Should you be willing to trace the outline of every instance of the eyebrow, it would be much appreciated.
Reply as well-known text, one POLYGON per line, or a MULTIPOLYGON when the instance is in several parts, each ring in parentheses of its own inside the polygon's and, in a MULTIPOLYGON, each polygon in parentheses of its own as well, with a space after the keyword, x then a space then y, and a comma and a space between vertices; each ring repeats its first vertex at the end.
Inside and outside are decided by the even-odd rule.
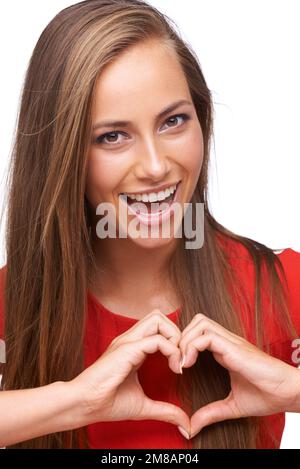
MULTIPOLYGON (((111 120, 109 121, 105 121, 96 123, 93 127, 93 131, 94 130, 105 127, 126 127, 130 125, 132 123, 129 121, 120 121, 122 120, 115 121, 111 120)), ((184 104, 187 104, 192 105, 192 104, 189 100, 183 99, 178 101, 177 101, 169 105, 160 112, 156 117, 156 121, 175 109, 184 104)))

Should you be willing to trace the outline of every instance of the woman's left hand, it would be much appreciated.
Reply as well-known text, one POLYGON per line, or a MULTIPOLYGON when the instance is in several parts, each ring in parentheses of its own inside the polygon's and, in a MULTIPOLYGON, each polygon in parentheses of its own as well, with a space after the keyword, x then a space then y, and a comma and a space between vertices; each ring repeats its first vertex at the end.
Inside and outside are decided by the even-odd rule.
POLYGON ((197 314, 182 333, 180 342, 178 345, 181 350, 182 356, 186 356, 182 367, 188 368, 194 365, 200 352, 206 350, 211 351, 216 361, 230 372, 231 384, 231 391, 225 399, 210 403, 196 411, 191 418, 190 438, 194 437, 202 428, 215 422, 249 416, 263 416, 285 411, 300 412, 300 370, 282 361, 267 354, 249 342, 229 331, 219 324, 202 314, 197 314))

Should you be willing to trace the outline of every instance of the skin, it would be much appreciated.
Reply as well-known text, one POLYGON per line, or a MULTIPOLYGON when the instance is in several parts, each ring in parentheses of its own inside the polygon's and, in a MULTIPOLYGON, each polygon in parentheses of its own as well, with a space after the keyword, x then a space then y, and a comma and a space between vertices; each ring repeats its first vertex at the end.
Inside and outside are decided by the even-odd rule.
MULTIPOLYGON (((127 120, 133 123, 127 128, 102 128, 94 131, 88 158, 88 169, 86 183, 86 197, 94 210, 100 202, 109 202, 114 204, 118 221, 118 194, 126 192, 137 192, 182 180, 180 201, 182 205, 190 201, 200 174, 203 158, 203 137, 201 128, 184 74, 175 55, 155 41, 151 40, 133 47, 124 53, 113 63, 108 65, 98 81, 94 96, 92 116, 93 125, 104 120, 127 120), (155 118, 164 108, 181 99, 187 99, 191 104, 182 105, 156 122, 155 118), (123 133, 108 136, 100 143, 96 141, 97 137, 115 131, 123 133), (171 116, 186 113, 191 117, 186 123, 181 117, 169 120, 171 116)), ((152 238, 100 239, 94 234, 99 216, 93 220, 93 248, 101 273, 95 273, 94 283, 91 289, 106 307, 120 314, 125 314, 129 309, 132 316, 139 319, 157 307, 167 314, 179 307, 177 296, 169 284, 167 274, 167 266, 179 240, 173 236, 169 238, 152 238), (114 293, 118 290, 118 300, 114 293), (129 298, 134 298, 134 303, 130 302, 129 298)), ((128 215, 128 221, 132 220, 132 215, 128 215)))

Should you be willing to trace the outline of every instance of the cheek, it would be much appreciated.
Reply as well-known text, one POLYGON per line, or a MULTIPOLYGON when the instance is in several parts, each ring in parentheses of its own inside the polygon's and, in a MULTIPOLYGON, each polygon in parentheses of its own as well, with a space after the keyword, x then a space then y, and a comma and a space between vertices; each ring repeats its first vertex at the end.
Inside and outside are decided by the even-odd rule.
POLYGON ((201 128, 199 123, 199 127, 197 124, 186 137, 179 148, 179 153, 178 157, 181 165, 189 175, 192 180, 198 180, 203 162, 204 150, 203 138, 201 128))
POLYGON ((123 176, 123 172, 122 167, 118 163, 116 158, 108 157, 95 150, 90 152, 88 156, 88 161, 86 182, 85 191, 86 196, 91 204, 95 206, 102 202, 106 202, 113 201, 113 193, 118 190, 118 186, 123 176))

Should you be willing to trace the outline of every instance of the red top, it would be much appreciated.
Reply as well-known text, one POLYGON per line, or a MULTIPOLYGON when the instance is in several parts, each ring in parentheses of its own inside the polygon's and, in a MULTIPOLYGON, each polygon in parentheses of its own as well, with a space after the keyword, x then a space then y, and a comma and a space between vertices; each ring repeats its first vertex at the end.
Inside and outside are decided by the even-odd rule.
MULTIPOLYGON (((91 449, 100 448, 108 449, 119 448, 184 448, 190 446, 190 442, 182 436, 175 425, 165 422, 152 420, 134 421, 127 420, 114 422, 100 422, 88 426, 89 441, 91 449)), ((88 290, 88 317, 85 342, 85 367, 95 362, 108 346, 113 339, 124 332, 137 322, 137 319, 123 316, 106 309, 92 293, 88 290)), ((173 393, 175 381, 178 376, 169 369, 167 359, 159 351, 147 357, 138 372, 140 382, 146 394, 153 399, 167 401, 180 406, 178 399, 173 393)), ((300 266, 300 253, 288 248, 278 255, 284 267, 287 278, 289 289, 288 299, 291 316, 300 338, 300 296, 299 292, 300 266)), ((239 271, 240 278, 245 286, 250 305, 254 286, 254 267, 248 253, 244 247, 230 241, 228 246, 233 264, 239 271)), ((291 356, 294 349, 291 345, 291 339, 283 335, 276 322, 270 318, 265 321, 265 328, 268 337, 272 337, 271 341, 272 345, 271 354, 293 366, 298 366, 292 360, 291 356)), ((273 442, 266 427, 262 428, 257 448, 279 448, 285 421, 284 412, 261 418, 262 423, 268 425, 274 430, 277 442, 273 442)), ((247 313, 246 302, 239 309, 248 329, 249 338, 251 338, 250 322, 253 317, 253 309, 247 313)), ((0 294, 0 337, 3 337, 3 294, 1 289, 0 294)), ((180 308, 166 316, 175 323, 180 313, 180 308)), ((0 288, 3 274, 4 269, 0 269, 0 288)))

